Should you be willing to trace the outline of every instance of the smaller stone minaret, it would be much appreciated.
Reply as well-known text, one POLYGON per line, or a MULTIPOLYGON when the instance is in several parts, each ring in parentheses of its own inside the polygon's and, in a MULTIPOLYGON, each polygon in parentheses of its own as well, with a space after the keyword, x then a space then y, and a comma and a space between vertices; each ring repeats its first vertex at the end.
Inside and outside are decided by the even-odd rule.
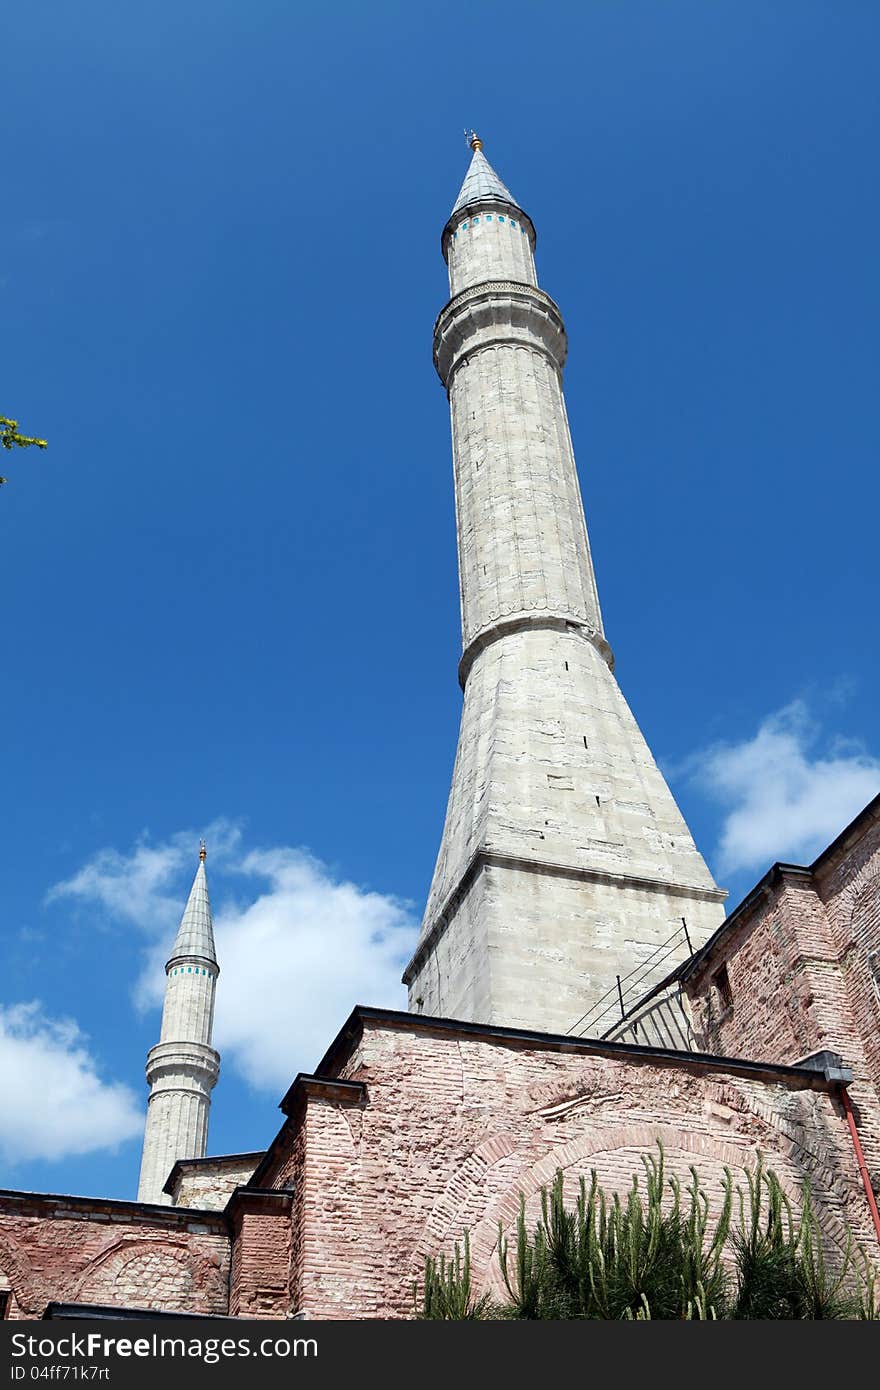
POLYGON ((219 1073, 219 1053, 211 1046, 216 984, 218 970, 205 869, 206 849, 202 842, 199 863, 170 958, 166 965, 166 989, 160 1040, 148 1053, 145 1076, 150 1087, 138 1195, 138 1201, 171 1205, 171 1199, 162 1189, 176 1160, 205 1157, 211 1095, 219 1073))

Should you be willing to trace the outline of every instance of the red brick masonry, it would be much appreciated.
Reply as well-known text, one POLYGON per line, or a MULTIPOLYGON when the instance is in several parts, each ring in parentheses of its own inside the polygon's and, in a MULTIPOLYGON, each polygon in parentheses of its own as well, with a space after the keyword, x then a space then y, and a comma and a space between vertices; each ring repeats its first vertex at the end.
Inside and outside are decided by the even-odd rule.
POLYGON ((469 1229, 477 1283, 498 1292, 497 1231, 515 1222, 521 1192, 535 1214, 541 1188, 562 1168, 571 1192, 594 1167, 607 1189, 626 1189, 643 1153, 662 1141, 670 1171, 685 1180, 693 1163, 717 1203, 724 1168, 752 1168, 761 1149, 792 1196, 808 1177, 828 1241, 842 1244, 847 1224, 876 1260, 879 1252, 836 1084, 821 1073, 789 1064, 823 1047, 839 1052, 854 1074, 851 1093, 871 1175, 880 1171, 880 991, 880 797, 812 866, 776 865, 686 969, 684 977, 701 1046, 721 1055, 682 1053, 509 1030, 370 1009, 356 1009, 319 1067, 320 1077, 298 1077, 282 1103, 286 1121, 265 1155, 238 1155, 175 1166, 171 1181, 178 1198, 226 1204, 222 1210, 198 1210, 21 1193, 0 1193, 0 1291, 10 1291, 9 1317, 39 1317, 50 1301, 263 1317, 407 1317, 426 1256, 448 1250, 469 1229))
POLYGON ((0 1290, 6 1280, 12 1296, 9 1317, 40 1318, 50 1300, 177 1310, 195 1309, 210 1314, 227 1312, 230 1250, 226 1220, 220 1213, 52 1195, 0 1192, 0 1290))
POLYGON ((761 1148, 791 1193, 809 1175, 829 1239, 842 1243, 846 1221, 867 1245, 872 1233, 841 1106, 821 1074, 498 1030, 372 1010, 356 1010, 325 1062, 325 1078, 299 1078, 284 1101, 288 1118, 247 1186, 237 1190, 224 1214, 9 1193, 0 1198, 0 1266, 13 1291, 12 1317, 37 1317, 50 1300, 275 1317, 299 1313, 315 1318, 400 1317, 411 1313, 412 1288, 427 1255, 448 1249, 469 1228, 478 1281, 497 1290, 497 1226, 515 1221, 521 1191, 534 1212, 540 1188, 562 1167, 572 1187, 594 1167, 609 1188, 626 1188, 642 1154, 662 1140, 670 1169, 684 1179, 695 1163, 716 1200, 724 1167, 752 1167, 761 1148))

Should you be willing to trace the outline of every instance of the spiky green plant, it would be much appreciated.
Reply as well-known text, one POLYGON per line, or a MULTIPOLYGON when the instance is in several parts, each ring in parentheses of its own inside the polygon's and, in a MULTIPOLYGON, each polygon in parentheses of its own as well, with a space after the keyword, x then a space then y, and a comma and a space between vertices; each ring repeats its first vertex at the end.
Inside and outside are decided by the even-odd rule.
POLYGON ((643 1155, 645 1185, 644 1200, 636 1175, 624 1204, 616 1194, 609 1203, 593 1171, 589 1190, 582 1178, 575 1210, 565 1208, 563 1173, 558 1173, 550 1191, 543 1190, 541 1218, 532 1236, 527 1231, 524 1203, 517 1222, 515 1259, 503 1232, 499 1231, 499 1259, 513 1317, 532 1318, 642 1319, 647 1318, 712 1318, 723 1301, 727 1280, 721 1259, 732 1207, 732 1182, 727 1174, 722 1212, 711 1240, 707 1244, 708 1202, 693 1168, 684 1212, 680 1184, 673 1178, 668 1183, 673 1198, 671 1208, 664 1210, 664 1157, 660 1147, 657 1158, 643 1155))
POLYGON ((775 1174, 766 1168, 760 1154, 755 1174, 746 1173, 748 1193, 739 1192, 740 1222, 732 1241, 736 1258, 738 1292, 729 1316, 739 1319, 847 1319, 859 1317, 866 1294, 873 1306, 873 1280, 860 1281, 853 1260, 852 1238, 848 1235, 844 1252, 833 1270, 829 1268, 808 1182, 802 1186, 800 1219, 796 1218, 775 1174))
POLYGON ((581 1179, 575 1207, 566 1206, 562 1171, 549 1189, 541 1190, 541 1215, 530 1232, 522 1196, 513 1245, 499 1226, 498 1259, 509 1302, 499 1308, 472 1295, 469 1243, 450 1263, 427 1261, 420 1316, 433 1318, 604 1319, 651 1320, 877 1318, 876 1275, 865 1258, 863 1275, 855 1269, 851 1241, 833 1267, 829 1264, 808 1186, 804 1186, 798 1220, 777 1179, 760 1157, 754 1175, 747 1173, 747 1192, 737 1189, 739 1222, 733 1229, 734 1187, 730 1170, 725 1170, 721 1209, 710 1236, 709 1203, 694 1167, 684 1192, 675 1177, 665 1178, 662 1145, 655 1156, 643 1156, 644 1192, 636 1174, 623 1202, 616 1193, 608 1200, 593 1170, 589 1186, 581 1179))
POLYGON ((472 1291, 469 1237, 465 1232, 463 1254, 456 1243, 453 1259, 447 1262, 442 1254, 438 1261, 428 1258, 420 1298, 418 1286, 414 1286, 413 1292, 417 1318, 428 1320, 466 1320, 487 1318, 492 1304, 487 1294, 475 1300, 472 1291))

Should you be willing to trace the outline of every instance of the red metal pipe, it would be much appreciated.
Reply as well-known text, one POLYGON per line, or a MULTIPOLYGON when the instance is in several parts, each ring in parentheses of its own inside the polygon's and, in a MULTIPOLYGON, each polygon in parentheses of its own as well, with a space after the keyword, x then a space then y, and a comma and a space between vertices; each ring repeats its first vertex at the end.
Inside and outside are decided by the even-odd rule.
POLYGON ((839 1092, 846 1115, 849 1129, 853 1144, 857 1162, 877 1237, 880 1243, 880 1214, 872 1187, 856 1125, 850 1097, 845 1087, 841 1086, 839 1092))

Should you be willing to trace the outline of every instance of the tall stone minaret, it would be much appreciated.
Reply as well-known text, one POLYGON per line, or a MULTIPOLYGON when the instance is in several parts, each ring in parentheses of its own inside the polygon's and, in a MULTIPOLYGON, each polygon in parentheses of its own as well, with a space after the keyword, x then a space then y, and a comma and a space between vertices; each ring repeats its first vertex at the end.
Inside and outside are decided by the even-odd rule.
POLYGON ((489 164, 475 135, 471 165, 441 238, 452 295, 434 327, 434 363, 450 398, 463 642, 459 679, 465 693, 459 741, 441 846, 415 955, 404 974, 414 1012, 565 1033, 620 976, 667 956, 666 970, 687 953, 682 917, 695 948, 720 924, 725 894, 716 887, 616 682, 602 620, 562 389, 567 340, 559 308, 536 284, 534 225, 489 164))
POLYGON ((146 1076, 150 1087, 138 1195, 138 1201, 171 1204, 171 1198, 161 1190, 176 1160, 205 1157, 211 1093, 219 1073, 220 1056, 211 1045, 216 984, 218 970, 205 869, 206 849, 202 843, 197 870, 166 970, 166 989, 160 1039, 147 1055, 146 1076))

